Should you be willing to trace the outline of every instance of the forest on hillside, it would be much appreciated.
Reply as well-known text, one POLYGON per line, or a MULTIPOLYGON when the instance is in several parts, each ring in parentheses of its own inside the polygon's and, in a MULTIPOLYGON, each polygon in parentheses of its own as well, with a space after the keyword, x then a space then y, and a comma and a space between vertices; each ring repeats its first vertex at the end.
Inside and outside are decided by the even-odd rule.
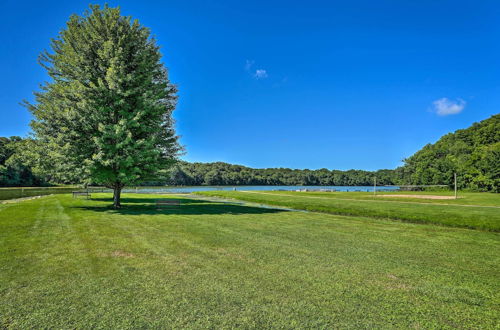
POLYGON ((428 184, 436 184, 452 182, 454 173, 457 173, 460 188, 468 188, 474 190, 500 192, 500 113, 487 119, 472 125, 466 129, 461 129, 440 138, 436 143, 427 145, 410 157, 404 160, 404 165, 401 169, 401 176, 406 183, 423 185, 428 184))
MULTIPOLYGON (((500 192, 500 113, 466 128, 444 136, 435 143, 427 145, 410 157, 404 160, 404 165, 396 169, 385 169, 376 171, 352 170, 345 171, 324 169, 315 170, 279 168, 255 169, 239 165, 234 165, 221 162, 207 163, 191 163, 180 161, 174 166, 163 172, 161 176, 143 183, 147 185, 313 185, 326 185, 349 186, 372 185, 375 177, 378 185, 401 185, 405 184, 424 185, 452 184, 454 173, 457 173, 459 187, 480 191, 500 192)), ((29 149, 30 141, 19 137, 0 137, 0 186, 31 186, 55 184, 81 183, 57 181, 33 169, 32 164, 36 163, 29 149)))

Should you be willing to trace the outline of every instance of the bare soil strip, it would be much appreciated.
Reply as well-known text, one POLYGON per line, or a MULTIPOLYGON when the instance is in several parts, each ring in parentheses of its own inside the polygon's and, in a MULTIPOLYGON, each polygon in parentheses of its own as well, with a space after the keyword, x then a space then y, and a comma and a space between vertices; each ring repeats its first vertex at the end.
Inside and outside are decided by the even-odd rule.
POLYGON ((420 195, 402 194, 385 194, 381 195, 375 195, 378 197, 395 197, 412 198, 425 199, 444 200, 455 199, 455 197, 454 196, 450 196, 430 195, 420 195))

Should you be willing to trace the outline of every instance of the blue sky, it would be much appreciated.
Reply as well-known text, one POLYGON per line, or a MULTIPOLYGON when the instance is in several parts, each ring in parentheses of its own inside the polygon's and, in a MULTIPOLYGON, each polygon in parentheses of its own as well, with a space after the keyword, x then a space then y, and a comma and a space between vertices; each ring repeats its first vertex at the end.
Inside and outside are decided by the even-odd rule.
MULTIPOLYGON (((255 167, 327 168, 334 169, 367 169, 393 168, 401 164, 401 160, 447 133, 469 125, 499 112, 500 92, 499 1, 166 1, 108 1, 111 6, 121 5, 123 14, 132 16, 151 29, 160 44, 171 80, 179 86, 179 104, 175 114, 177 128, 187 152, 183 159, 190 161, 223 161, 255 167)), ((32 92, 48 77, 37 63, 37 55, 48 47, 50 38, 55 37, 72 13, 82 13, 88 6, 88 1, 22 1, 2 0, 0 4, 1 71, 0 80, 0 136, 26 135, 29 131, 30 114, 18 103, 24 99, 33 100, 32 92)))

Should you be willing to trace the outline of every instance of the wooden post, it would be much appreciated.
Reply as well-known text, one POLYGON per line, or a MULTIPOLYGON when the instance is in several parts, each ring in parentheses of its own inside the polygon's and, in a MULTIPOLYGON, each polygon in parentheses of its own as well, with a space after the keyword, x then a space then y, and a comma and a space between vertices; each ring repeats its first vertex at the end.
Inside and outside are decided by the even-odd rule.
POLYGON ((454 194, 456 200, 457 198, 457 176, 455 172, 454 174, 454 194))
POLYGON ((373 190, 375 196, 376 194, 376 177, 374 177, 374 189, 373 190))

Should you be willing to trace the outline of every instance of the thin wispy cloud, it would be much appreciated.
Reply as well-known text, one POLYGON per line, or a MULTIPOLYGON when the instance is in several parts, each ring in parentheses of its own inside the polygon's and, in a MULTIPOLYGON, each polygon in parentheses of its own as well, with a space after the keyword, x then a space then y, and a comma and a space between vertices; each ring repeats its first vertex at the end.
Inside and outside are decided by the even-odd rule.
POLYGON ((250 71, 255 62, 256 61, 250 60, 246 60, 245 66, 245 70, 248 71, 250 71))
POLYGON ((268 77, 268 75, 267 70, 263 69, 255 69, 254 71, 253 67, 255 63, 255 61, 251 60, 246 60, 245 67, 245 71, 247 71, 250 75, 256 79, 264 79, 268 77))
POLYGON ((264 79, 268 77, 267 71, 263 69, 257 69, 254 74, 254 77, 257 79, 264 79))
POLYGON ((466 101, 463 101, 465 100, 459 98, 455 101, 448 99, 446 97, 433 101, 433 109, 438 115, 443 116, 452 115, 461 113, 464 109, 466 105, 466 101))

